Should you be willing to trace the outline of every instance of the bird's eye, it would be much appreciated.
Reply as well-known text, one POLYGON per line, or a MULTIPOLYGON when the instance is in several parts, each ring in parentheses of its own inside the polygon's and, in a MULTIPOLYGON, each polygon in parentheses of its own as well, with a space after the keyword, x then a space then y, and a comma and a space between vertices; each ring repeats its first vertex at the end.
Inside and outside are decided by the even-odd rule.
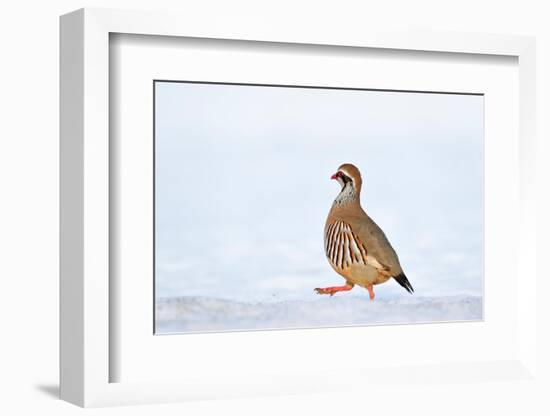
POLYGON ((338 178, 342 178, 344 176, 342 172, 340 170, 338 173, 337 171, 337 176, 338 178))

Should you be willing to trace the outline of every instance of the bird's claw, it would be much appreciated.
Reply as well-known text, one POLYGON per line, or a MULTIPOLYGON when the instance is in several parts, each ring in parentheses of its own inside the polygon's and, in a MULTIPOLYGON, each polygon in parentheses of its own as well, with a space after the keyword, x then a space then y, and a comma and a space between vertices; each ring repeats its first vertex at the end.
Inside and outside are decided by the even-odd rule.
POLYGON ((334 286, 322 288, 316 288, 314 289, 317 294, 327 294, 331 296, 332 296, 336 293, 342 291, 348 291, 352 289, 354 285, 346 283, 348 284, 346 284, 342 286, 334 286))

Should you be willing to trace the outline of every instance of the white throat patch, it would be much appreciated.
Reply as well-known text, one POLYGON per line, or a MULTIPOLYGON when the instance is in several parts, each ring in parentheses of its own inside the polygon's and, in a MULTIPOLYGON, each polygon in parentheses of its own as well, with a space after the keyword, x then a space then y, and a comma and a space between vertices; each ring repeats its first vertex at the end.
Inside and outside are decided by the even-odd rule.
POLYGON ((349 202, 356 199, 356 192, 351 181, 346 184, 342 186, 344 186, 343 188, 334 201, 334 204, 341 204, 349 202))

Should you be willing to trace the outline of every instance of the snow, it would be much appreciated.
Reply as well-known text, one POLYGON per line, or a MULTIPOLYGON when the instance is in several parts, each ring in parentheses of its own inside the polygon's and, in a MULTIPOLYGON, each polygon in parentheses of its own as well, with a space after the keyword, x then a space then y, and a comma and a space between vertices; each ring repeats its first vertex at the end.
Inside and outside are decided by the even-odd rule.
POLYGON ((362 297, 339 295, 331 297, 320 297, 315 300, 307 301, 299 300, 251 303, 204 297, 158 298, 156 305, 156 334, 191 332, 227 331, 267 329, 278 329, 362 325, 417 323, 482 320, 482 298, 475 296, 464 295, 441 297, 418 297, 407 295, 401 298, 383 299, 371 301, 362 297))

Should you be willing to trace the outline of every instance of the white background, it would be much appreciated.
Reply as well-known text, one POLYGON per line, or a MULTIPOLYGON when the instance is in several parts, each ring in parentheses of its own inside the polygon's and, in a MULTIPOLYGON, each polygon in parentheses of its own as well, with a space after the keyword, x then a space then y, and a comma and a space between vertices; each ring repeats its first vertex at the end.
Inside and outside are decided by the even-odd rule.
MULTIPOLYGON (((320 233, 333 200, 340 191, 338 184, 328 178, 342 162, 351 162, 360 168, 363 177, 362 206, 384 231, 399 255, 401 264, 418 296, 446 296, 463 293, 482 296, 482 236, 484 96, 259 87, 242 85, 216 85, 161 82, 156 84, 156 292, 156 297, 196 296, 250 302, 277 302, 284 300, 318 301, 319 297, 311 288, 328 286, 341 281, 326 264, 320 233)), ((376 287, 377 299, 403 298, 404 289, 394 282, 376 287)), ((373 61, 358 71, 364 79, 373 79, 373 61)), ((394 68, 412 78, 412 68, 419 69, 410 58, 407 71, 401 71, 402 65, 394 62, 394 68)), ((434 74, 446 73, 451 80, 457 80, 449 66, 443 71, 434 68, 434 74)), ((343 77, 342 67, 358 67, 357 58, 346 65, 339 64, 338 76, 343 77)), ((350 296, 368 296, 367 291, 356 288, 350 296)), ((505 84, 515 91, 514 83, 507 80, 505 84)), ((465 77, 465 69, 462 65, 458 74, 465 77)), ((495 61, 489 78, 494 79, 495 61)), ((319 72, 321 66, 316 61, 314 68, 319 72)), ((517 80, 517 69, 510 79, 517 80)), ((511 67, 518 61, 509 59, 511 67)))
MULTIPOLYGON (((58 348, 58 31, 58 16, 79 7, 88 6, 175 10, 196 14, 198 19, 207 19, 210 13, 227 14, 229 18, 243 18, 242 13, 297 26, 368 26, 416 27, 449 30, 538 35, 538 90, 539 138, 548 137, 548 123, 541 115, 550 113, 550 32, 543 1, 470 1, 450 2, 419 0, 415 1, 358 2, 284 1, 259 2, 234 0, 230 2, 136 1, 53 1, 49 2, 25 1, 3 5, 0 22, 2 48, 1 131, 0 170, 2 182, 0 270, 3 282, 1 308, 3 338, 0 357, 0 368, 2 372, 0 410, 2 414, 73 414, 83 410, 57 400, 58 348)), ((544 397, 548 390, 539 383, 539 390, 532 390, 528 383, 522 385, 499 383, 481 388, 467 385, 419 387, 396 396, 390 386, 380 396, 336 394, 332 395, 239 400, 127 408, 92 410, 100 414, 255 414, 305 413, 332 414, 337 413, 360 414, 425 413, 426 409, 440 409, 449 415, 469 412, 499 414, 546 414, 549 406, 544 397), (426 397, 423 410, 407 408, 408 395, 426 397)), ((541 215, 539 219, 539 249, 548 248, 548 218, 541 215)), ((539 140, 539 160, 547 160, 549 143, 539 140)), ((540 349, 548 350, 549 336, 539 329, 540 349)), ((539 353, 539 366, 549 375, 547 355, 539 353)), ((548 196, 541 193, 541 212, 549 211, 548 196)), ((548 283, 543 281, 538 288, 539 293, 548 293, 548 283)), ((539 166, 539 176, 548 177, 548 166, 539 166)), ((539 328, 548 328, 548 317, 540 317, 539 328)), ((547 192, 548 184, 539 184, 539 189, 547 192)))

